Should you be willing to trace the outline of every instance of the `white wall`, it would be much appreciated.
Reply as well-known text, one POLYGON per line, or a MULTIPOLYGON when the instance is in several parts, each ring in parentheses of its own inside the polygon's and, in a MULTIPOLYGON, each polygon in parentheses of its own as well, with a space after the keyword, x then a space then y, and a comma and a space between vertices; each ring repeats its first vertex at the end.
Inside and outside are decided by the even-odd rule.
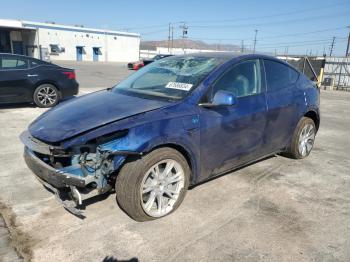
POLYGON ((140 58, 152 58, 156 55, 159 54, 169 54, 178 55, 194 53, 207 52, 223 52, 225 51, 211 50, 197 49, 193 49, 173 48, 169 50, 167 47, 157 47, 156 50, 140 50, 140 58))
POLYGON ((83 61, 93 61, 93 47, 100 47, 101 55, 99 55, 99 61, 118 62, 127 62, 137 60, 139 56, 139 50, 140 38, 133 36, 116 35, 99 33, 96 32, 92 33, 81 32, 48 28, 39 28, 39 40, 41 47, 50 49, 50 44, 56 44, 61 47, 65 48, 65 52, 59 53, 58 55, 50 54, 50 60, 76 60, 76 46, 84 46, 83 61))

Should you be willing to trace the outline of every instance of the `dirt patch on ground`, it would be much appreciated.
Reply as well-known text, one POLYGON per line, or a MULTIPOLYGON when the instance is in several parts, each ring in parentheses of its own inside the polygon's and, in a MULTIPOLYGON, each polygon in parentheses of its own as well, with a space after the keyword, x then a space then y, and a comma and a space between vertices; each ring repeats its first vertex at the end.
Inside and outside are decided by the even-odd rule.
POLYGON ((35 241, 20 229, 20 226, 16 224, 16 217, 12 210, 0 200, 0 216, 2 216, 8 229, 10 233, 11 245, 17 252, 18 253, 20 258, 24 259, 26 261, 31 261, 32 255, 32 247, 35 245, 36 241, 35 241))

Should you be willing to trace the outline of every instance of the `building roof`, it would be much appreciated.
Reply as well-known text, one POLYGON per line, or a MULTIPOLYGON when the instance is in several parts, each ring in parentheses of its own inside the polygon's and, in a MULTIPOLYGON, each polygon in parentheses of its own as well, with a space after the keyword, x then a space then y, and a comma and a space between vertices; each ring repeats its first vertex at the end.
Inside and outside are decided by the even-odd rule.
POLYGON ((79 32, 90 33, 102 34, 111 35, 127 36, 134 37, 140 37, 140 34, 127 32, 110 30, 90 28, 86 28, 81 26, 71 26, 53 23, 46 23, 29 21, 19 20, 0 19, 0 27, 12 28, 25 29, 32 29, 43 28, 57 30, 62 30, 79 32))

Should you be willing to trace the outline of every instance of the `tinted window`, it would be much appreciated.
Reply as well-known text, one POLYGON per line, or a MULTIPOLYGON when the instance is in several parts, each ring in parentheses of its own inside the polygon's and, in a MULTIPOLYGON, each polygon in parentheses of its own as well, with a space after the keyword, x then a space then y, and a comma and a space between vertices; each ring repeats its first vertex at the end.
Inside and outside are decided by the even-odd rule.
POLYGON ((219 90, 228 91, 234 93, 237 97, 247 96, 260 93, 261 91, 261 73, 259 60, 249 60, 240 63, 236 65, 222 76, 214 85, 212 96, 219 90))
POLYGON ((37 66, 41 65, 45 65, 56 66, 56 65, 49 63, 46 62, 41 60, 35 59, 29 59, 29 64, 31 68, 37 67, 37 66))
POLYGON ((7 57, 3 57, 1 60, 1 68, 4 70, 21 69, 27 69, 28 65, 28 63, 27 59, 19 58, 7 57))
POLYGON ((267 82, 269 91, 275 91, 286 87, 290 85, 295 83, 297 81, 299 74, 297 71, 290 67, 281 63, 269 60, 264 60, 265 69, 267 82))
POLYGON ((32 68, 37 66, 40 64, 38 62, 34 60, 30 60, 30 67, 32 68))

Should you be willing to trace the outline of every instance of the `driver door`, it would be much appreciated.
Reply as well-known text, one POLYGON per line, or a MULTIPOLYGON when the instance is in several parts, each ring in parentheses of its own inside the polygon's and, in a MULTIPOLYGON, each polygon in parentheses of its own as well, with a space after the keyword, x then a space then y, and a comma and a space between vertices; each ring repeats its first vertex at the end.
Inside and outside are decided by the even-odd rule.
POLYGON ((237 97, 236 102, 233 106, 200 107, 201 141, 200 145, 201 161, 201 180, 205 180, 211 176, 223 173, 239 165, 258 158, 264 154, 264 132, 267 121, 267 111, 265 90, 265 86, 262 80, 262 67, 259 59, 242 61, 236 64, 222 75, 212 86, 207 96, 210 101, 218 90, 224 90, 232 93, 237 97))

